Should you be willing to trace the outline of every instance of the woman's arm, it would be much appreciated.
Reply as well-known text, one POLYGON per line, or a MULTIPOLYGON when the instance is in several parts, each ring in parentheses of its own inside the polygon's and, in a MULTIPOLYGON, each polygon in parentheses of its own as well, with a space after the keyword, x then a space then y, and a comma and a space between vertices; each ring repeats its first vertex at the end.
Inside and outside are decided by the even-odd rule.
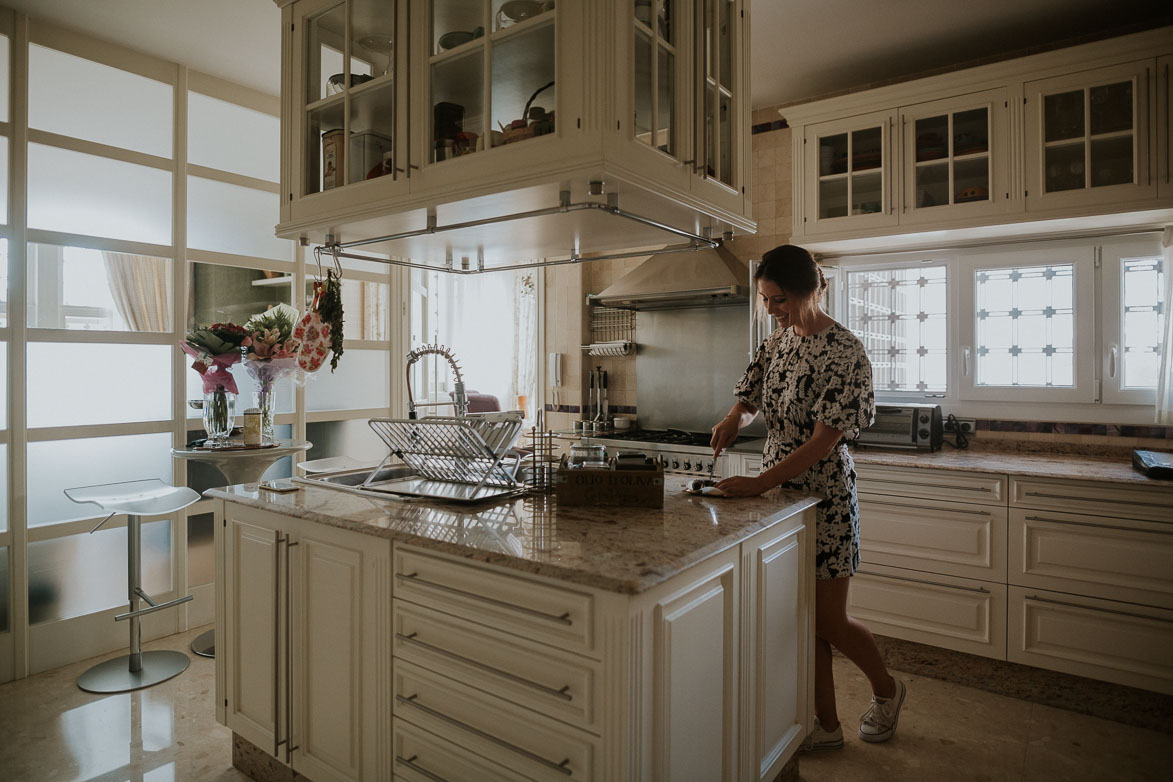
POLYGON ((729 496, 754 496, 785 483, 802 474, 819 461, 829 455, 843 437, 843 433, 817 421, 811 438, 782 461, 756 477, 736 476, 724 479, 716 486, 729 496))
POLYGON ((734 442, 740 429, 752 422, 757 413, 755 408, 739 400, 733 406, 728 414, 712 428, 711 446, 714 450, 714 458, 720 455, 722 451, 734 442))

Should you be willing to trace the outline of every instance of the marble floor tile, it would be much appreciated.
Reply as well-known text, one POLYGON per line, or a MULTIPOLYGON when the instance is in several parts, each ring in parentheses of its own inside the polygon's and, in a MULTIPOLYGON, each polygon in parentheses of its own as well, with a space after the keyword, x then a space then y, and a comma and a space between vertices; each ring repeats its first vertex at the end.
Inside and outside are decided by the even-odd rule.
POLYGON ((169 680, 135 692, 103 695, 84 692, 75 685, 77 677, 95 663, 126 652, 116 653, 74 664, 0 686, 0 778, 7 782, 66 782, 88 780, 104 782, 176 782, 183 780, 239 782, 248 778, 231 767, 231 732, 215 722, 213 702, 215 681, 214 660, 189 653, 190 641, 209 627, 203 627, 144 644, 144 649, 172 649, 186 652, 192 658, 188 670, 169 680))

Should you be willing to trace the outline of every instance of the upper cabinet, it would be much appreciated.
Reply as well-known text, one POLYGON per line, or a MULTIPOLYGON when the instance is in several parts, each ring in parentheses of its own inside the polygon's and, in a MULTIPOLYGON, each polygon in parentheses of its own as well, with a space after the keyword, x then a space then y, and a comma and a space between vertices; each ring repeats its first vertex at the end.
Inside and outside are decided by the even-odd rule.
POLYGON ((1168 178, 1170 151, 1170 63, 1173 59, 1173 28, 1164 28, 787 108, 781 111, 794 129, 794 237, 827 249, 863 247, 857 240, 892 235, 892 245, 932 240, 928 231, 968 228, 975 239, 1006 223, 1034 223, 1021 230, 1044 232, 1072 225, 1045 221, 1079 217, 1086 228, 1098 219, 1115 226, 1160 224, 1173 218, 1173 185, 1168 178))
POLYGON ((330 233, 342 242, 396 235, 368 249, 439 265, 468 256, 486 265, 682 241, 667 226, 696 235, 753 231, 747 192, 750 160, 746 14, 743 0, 614 0, 600 3, 561 0, 277 0, 283 7, 283 209, 277 235, 320 242, 330 233), (613 210, 569 211, 521 230, 494 219, 593 199, 613 210), (449 225, 478 222, 477 230, 448 232, 449 225), (618 210, 645 219, 608 221, 618 210))

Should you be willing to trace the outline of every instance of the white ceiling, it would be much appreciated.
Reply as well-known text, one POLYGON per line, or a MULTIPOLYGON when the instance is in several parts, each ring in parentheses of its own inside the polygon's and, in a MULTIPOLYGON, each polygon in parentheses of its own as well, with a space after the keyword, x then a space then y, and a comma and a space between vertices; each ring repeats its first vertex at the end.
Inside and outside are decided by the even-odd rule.
MULTIPOLYGON (((1173 23, 1167 0, 751 0, 753 17, 751 40, 752 105, 758 107, 777 105, 964 62, 1136 24, 1173 23)), ((276 95, 279 90, 280 12, 272 0, 0 0, 1 4, 56 23, 276 95)))

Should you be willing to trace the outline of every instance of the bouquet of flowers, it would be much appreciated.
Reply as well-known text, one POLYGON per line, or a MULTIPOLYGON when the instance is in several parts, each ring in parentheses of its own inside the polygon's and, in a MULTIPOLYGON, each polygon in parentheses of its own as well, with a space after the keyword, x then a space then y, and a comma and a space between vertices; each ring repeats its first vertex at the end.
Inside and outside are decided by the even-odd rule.
POLYGON ((301 343, 292 335, 298 318, 298 311, 286 304, 279 304, 250 318, 243 327, 246 335, 241 345, 245 369, 258 385, 258 403, 262 416, 262 431, 266 438, 273 440, 273 392, 276 381, 298 372, 298 354, 301 343))
POLYGON ((221 386, 225 391, 235 394, 239 392, 229 368, 241 359, 240 347, 248 337, 246 330, 238 325, 230 323, 215 323, 205 328, 196 328, 188 332, 180 344, 181 349, 193 359, 193 367, 202 377, 204 393, 213 393, 221 386))

